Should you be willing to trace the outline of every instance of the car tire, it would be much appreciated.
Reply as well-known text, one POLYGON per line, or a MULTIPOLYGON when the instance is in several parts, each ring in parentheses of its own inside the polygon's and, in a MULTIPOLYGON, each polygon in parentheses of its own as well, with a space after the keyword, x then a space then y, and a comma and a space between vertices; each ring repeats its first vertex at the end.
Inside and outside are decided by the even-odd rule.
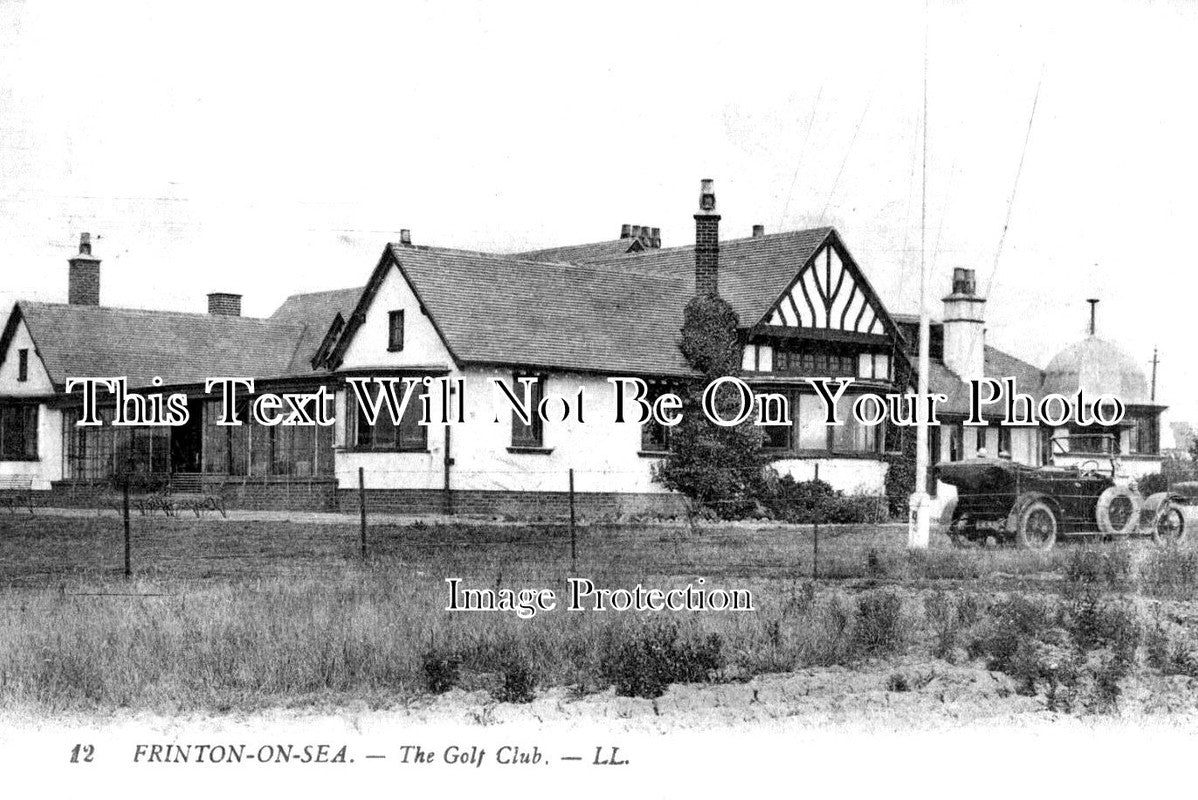
POLYGON ((1046 500, 1038 499, 1027 503, 1023 506, 1018 515, 1016 530, 1016 542, 1020 549, 1048 551, 1054 546, 1059 526, 1056 512, 1046 500))
POLYGON ((1097 525, 1101 533, 1112 536, 1126 536, 1135 532, 1139 526, 1142 500, 1139 494, 1124 486, 1110 486, 1099 495, 1095 509, 1097 525))
POLYGON ((1154 543, 1159 545, 1178 544, 1185 540, 1187 533, 1185 515, 1178 504, 1166 500, 1159 509, 1152 524, 1152 535, 1154 543))

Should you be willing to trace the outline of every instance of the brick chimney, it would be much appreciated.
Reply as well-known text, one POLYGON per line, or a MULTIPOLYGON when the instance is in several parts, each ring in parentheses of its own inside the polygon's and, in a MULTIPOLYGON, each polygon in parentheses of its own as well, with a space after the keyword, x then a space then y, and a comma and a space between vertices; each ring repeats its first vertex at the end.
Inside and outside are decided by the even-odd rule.
POLYGON ((712 179, 702 179, 699 212, 694 215, 696 226, 695 257, 695 290, 697 295, 718 295, 719 228, 720 215, 716 214, 716 202, 712 179))
POLYGON ((765 234, 765 226, 762 224, 756 224, 752 226, 752 238, 762 238, 765 234))
POLYGON ((976 294, 975 272, 971 269, 954 268, 951 294, 943 298, 943 363, 963 381, 977 380, 984 377, 984 321, 985 299, 976 294))
POLYGON ((651 230, 651 237, 650 246, 656 249, 660 249, 661 245, 661 236, 660 227, 653 227, 651 230))
POLYGON ((100 260, 92 256, 90 234, 85 232, 80 234, 79 254, 69 260, 68 291, 68 302, 72 305, 86 305, 95 306, 99 305, 100 276, 100 260))
POLYGON ((241 315, 241 306, 242 294, 218 293, 208 293, 208 313, 211 315, 232 316, 236 317, 241 315))

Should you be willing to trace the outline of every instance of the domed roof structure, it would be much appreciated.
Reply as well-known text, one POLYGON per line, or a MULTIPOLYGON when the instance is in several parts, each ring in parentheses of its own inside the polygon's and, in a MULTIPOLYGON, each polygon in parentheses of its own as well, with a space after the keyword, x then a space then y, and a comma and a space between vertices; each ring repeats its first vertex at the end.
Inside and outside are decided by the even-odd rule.
POLYGON ((1061 351, 1049 362, 1045 371, 1044 392, 1071 396, 1081 389, 1091 400, 1101 394, 1113 395, 1129 406, 1152 404, 1146 378, 1133 356, 1112 342, 1091 335, 1061 351))

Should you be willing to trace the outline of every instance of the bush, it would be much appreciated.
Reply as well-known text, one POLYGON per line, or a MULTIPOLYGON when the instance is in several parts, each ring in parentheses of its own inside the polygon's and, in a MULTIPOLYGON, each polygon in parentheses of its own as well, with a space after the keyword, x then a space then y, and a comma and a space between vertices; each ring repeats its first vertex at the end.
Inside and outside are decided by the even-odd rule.
POLYGON ((1182 546, 1175 542, 1165 546, 1151 549, 1141 566, 1140 578, 1152 594, 1166 595, 1191 596, 1198 587, 1198 551, 1191 547, 1182 546))
MULTIPOLYGON (((672 430, 669 454, 653 468, 654 479, 667 488, 681 493, 724 518, 744 517, 758 509, 757 499, 765 495, 765 460, 761 453, 761 433, 751 421, 732 427, 716 426, 703 412, 700 398, 707 384, 721 377, 738 375, 740 365, 740 345, 737 314, 728 303, 716 295, 692 298, 685 308, 679 348, 690 366, 702 375, 703 379, 689 386, 683 398, 682 421, 672 430)), ((714 401, 721 413, 729 412, 732 392, 718 392, 714 401)))
MULTIPOLYGON (((885 478, 885 494, 888 512, 891 519, 905 519, 909 512, 909 500, 915 484, 915 466, 914 453, 890 454, 886 457, 888 467, 885 478)), ((913 439, 913 435, 905 438, 913 439)))
POLYGON ((846 496, 822 480, 797 481, 789 474, 777 478, 765 502, 773 516, 784 521, 799 524, 823 523, 832 524, 858 524, 882 521, 885 516, 884 503, 881 498, 867 495, 846 496))
POLYGON ((1069 548, 1065 557, 1065 577, 1073 583, 1090 584, 1114 584, 1131 576, 1132 571, 1131 552, 1127 546, 1121 543, 1111 548, 1100 549, 1086 546, 1069 548))
POLYGON ((514 703, 530 703, 535 697, 534 691, 537 683, 535 671, 525 659, 513 655, 504 661, 501 668, 503 679, 503 683, 495 694, 496 699, 501 702, 514 703))
POLYGON ((1097 591, 1087 591, 1074 600, 1067 620, 1067 624, 1078 649, 1084 652, 1110 647, 1113 657, 1125 664, 1131 664, 1142 637, 1142 628, 1139 617, 1133 606, 1125 602, 1115 601, 1105 601, 1097 591))
POLYGON ((609 638, 601 654, 600 670, 605 680, 613 684, 619 696, 656 698, 662 695, 671 683, 684 683, 710 680, 712 673, 724 667, 723 638, 715 632, 699 639, 680 640, 678 625, 672 623, 655 623, 625 634, 619 639, 609 638))
POLYGON ((443 694, 460 683, 461 657, 455 652, 449 652, 433 648, 422 657, 422 666, 428 690, 435 694, 443 694))
POLYGON ((853 649, 858 655, 873 656, 883 656, 896 654, 904 650, 909 642, 909 628, 902 614, 902 599, 896 591, 886 589, 867 592, 860 595, 857 601, 856 623, 853 635, 853 649))
POLYGON ((1020 673, 1026 676, 1026 667, 1029 656, 1028 648, 1037 641, 1049 638, 1045 634, 1056 626, 1059 616, 1057 610, 1045 601, 1016 594, 994 604, 991 609, 989 629, 971 645, 971 655, 986 655, 989 668, 1010 674, 1020 673))
POLYGON ((1155 493, 1167 491, 1171 481, 1161 472, 1152 474, 1148 474, 1136 479, 1136 487, 1141 494, 1146 497, 1155 493))

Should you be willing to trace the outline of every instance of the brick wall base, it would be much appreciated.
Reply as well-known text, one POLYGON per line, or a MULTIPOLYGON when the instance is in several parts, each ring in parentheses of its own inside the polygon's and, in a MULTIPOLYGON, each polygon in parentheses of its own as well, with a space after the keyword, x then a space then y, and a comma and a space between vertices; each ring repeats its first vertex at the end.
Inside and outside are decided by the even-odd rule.
MULTIPOLYGON (((450 500, 453 514, 488 515, 530 520, 567 518, 569 514, 569 492, 531 492, 484 490, 454 490, 450 500)), ((622 516, 643 515, 668 518, 684 516, 684 505, 679 495, 658 493, 581 493, 575 493, 575 510, 579 519, 614 519, 622 516)), ((403 514, 443 514, 450 510, 445 491, 409 489, 366 489, 367 511, 403 514)), ((359 494, 357 489, 342 489, 337 492, 338 504, 342 512, 355 511, 359 506, 359 494)))
MULTIPOLYGON (((367 511, 414 515, 448 513, 533 520, 568 518, 570 495, 566 492, 541 492, 454 490, 448 506, 445 492, 438 490, 408 489, 366 489, 367 511)), ((255 510, 337 511, 352 513, 360 507, 357 489, 337 489, 333 479, 305 482, 273 481, 269 479, 230 481, 204 477, 204 493, 220 493, 228 508, 255 510)), ((666 518, 685 517, 683 501, 679 495, 659 493, 580 493, 575 494, 575 513, 580 520, 610 519, 638 515, 666 518)), ((108 486, 65 481, 53 482, 51 490, 37 493, 41 505, 56 507, 108 508, 120 495, 108 486)))
MULTIPOLYGON (((296 482, 265 479, 229 480, 204 477, 201 492, 208 494, 218 494, 224 499, 227 508, 266 510, 336 511, 337 498, 336 481, 331 479, 296 482)), ((44 505, 57 507, 109 507, 120 494, 108 486, 64 481, 53 482, 50 491, 45 493, 44 505)))

